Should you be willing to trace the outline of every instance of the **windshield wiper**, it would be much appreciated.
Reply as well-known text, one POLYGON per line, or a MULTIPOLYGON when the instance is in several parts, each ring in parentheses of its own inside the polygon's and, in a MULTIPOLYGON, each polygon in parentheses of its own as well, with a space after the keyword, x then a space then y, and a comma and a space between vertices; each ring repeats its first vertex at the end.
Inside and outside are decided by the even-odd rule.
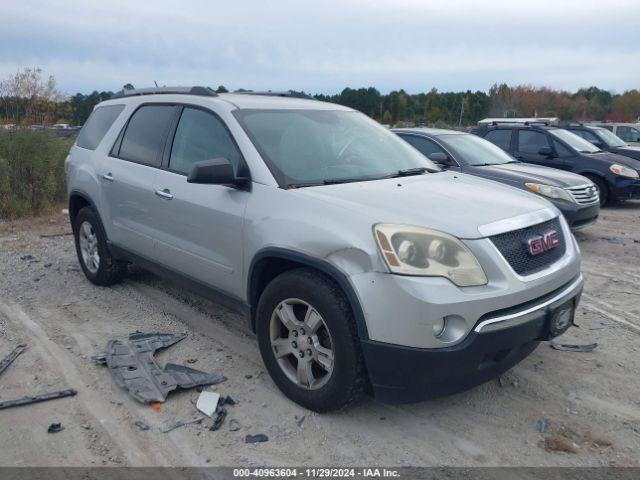
POLYGON ((396 173, 391 175, 390 177, 399 177, 416 175, 420 175, 429 172, 433 173, 437 171, 437 170, 430 169, 426 167, 418 167, 416 168, 412 168, 400 170, 396 173))
POLYGON ((363 177, 357 178, 353 177, 355 178, 340 178, 324 179, 322 183, 322 184, 327 185, 346 183, 350 183, 363 181, 374 180, 379 179, 377 178, 363 177))

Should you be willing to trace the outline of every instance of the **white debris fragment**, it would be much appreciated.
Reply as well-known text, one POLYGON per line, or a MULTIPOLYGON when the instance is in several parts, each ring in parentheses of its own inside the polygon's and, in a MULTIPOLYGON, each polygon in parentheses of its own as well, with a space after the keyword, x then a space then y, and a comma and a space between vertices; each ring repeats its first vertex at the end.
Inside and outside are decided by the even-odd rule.
POLYGON ((210 417, 216 412, 217 406, 220 398, 220 394, 215 392, 207 391, 202 391, 198 399, 196 404, 196 408, 201 412, 210 417))

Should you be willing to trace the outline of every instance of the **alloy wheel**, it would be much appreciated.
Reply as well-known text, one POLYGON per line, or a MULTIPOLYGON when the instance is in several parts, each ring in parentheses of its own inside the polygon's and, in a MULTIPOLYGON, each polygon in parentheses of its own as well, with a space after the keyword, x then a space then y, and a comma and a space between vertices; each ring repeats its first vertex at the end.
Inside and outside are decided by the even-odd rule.
POLYGON ((270 342, 278 364, 287 377, 298 386, 305 389, 318 389, 327 383, 333 373, 334 361, 333 345, 330 332, 323 318, 312 305, 300 299, 290 298, 279 303, 272 313, 270 324, 270 342))

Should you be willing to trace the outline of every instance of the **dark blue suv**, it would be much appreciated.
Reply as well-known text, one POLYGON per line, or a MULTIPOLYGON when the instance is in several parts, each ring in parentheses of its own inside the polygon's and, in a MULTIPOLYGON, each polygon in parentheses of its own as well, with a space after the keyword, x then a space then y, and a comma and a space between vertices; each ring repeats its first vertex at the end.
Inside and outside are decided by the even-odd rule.
POLYGON ((524 162, 547 166, 580 174, 592 180, 599 190, 601 205, 610 202, 633 199, 640 199, 640 161, 614 153, 603 151, 581 137, 565 129, 552 126, 542 122, 508 123, 495 122, 472 132, 499 146, 519 160, 524 162))
POLYGON ((578 123, 574 124, 562 125, 563 128, 576 134, 593 144, 600 149, 632 158, 636 160, 640 160, 640 147, 630 145, 606 128, 578 123))

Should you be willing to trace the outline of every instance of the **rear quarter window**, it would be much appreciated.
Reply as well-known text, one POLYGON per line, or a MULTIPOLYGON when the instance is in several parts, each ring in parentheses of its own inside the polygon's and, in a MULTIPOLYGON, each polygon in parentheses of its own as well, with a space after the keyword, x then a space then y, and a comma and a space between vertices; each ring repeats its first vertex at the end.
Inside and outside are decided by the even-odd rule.
POLYGON ((124 108, 124 105, 112 105, 108 106, 96 107, 80 131, 76 144, 79 147, 91 150, 95 150, 107 132, 124 108))

